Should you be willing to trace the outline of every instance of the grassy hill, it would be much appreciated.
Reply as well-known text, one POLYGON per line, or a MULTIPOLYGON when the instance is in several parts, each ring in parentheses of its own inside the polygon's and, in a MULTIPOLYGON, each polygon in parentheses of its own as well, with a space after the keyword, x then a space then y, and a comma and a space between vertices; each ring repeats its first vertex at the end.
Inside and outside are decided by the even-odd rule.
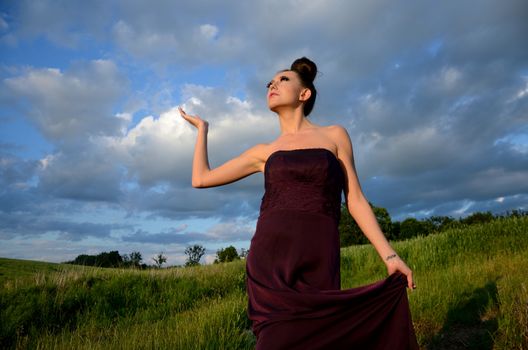
MULTIPOLYGON (((253 349, 254 341, 246 315, 245 272, 244 261, 215 265, 145 271, 116 269, 104 269, 6 259, 0 259, 0 348, 83 349, 125 348, 130 349, 253 349)), ((484 225, 477 225, 401 242, 394 243, 394 247, 413 269, 418 287, 409 297, 413 319, 421 347, 429 349, 528 349, 528 217, 497 220, 484 225)), ((342 288, 348 288, 372 282, 386 276, 384 266, 370 245, 342 249, 342 288)))
POLYGON ((67 269, 71 270, 78 269, 78 266, 35 261, 23 260, 0 258, 0 288, 5 287, 7 282, 7 284, 15 282, 20 283, 25 280, 31 280, 37 275, 41 275, 47 273, 60 272, 67 269))

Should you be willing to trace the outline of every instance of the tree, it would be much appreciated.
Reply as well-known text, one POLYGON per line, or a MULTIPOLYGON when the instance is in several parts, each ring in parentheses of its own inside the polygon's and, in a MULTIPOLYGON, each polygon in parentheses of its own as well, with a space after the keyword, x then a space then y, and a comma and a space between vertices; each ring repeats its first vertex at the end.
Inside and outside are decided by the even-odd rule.
POLYGON ((386 208, 373 206, 373 204, 369 202, 370 205, 372 209, 380 227, 385 236, 389 238, 392 238, 392 221, 390 215, 387 210, 386 208))
POLYGON ((96 256, 94 255, 81 254, 76 257, 73 261, 67 262, 70 264, 82 265, 87 266, 96 266, 96 256))
POLYGON ((240 258, 235 247, 231 245, 231 246, 217 250, 217 257, 214 262, 215 263, 231 262, 231 261, 235 260, 239 260, 240 258))
POLYGON ((118 251, 113 251, 109 252, 103 252, 96 256, 96 266, 103 267, 118 267, 122 265, 123 261, 123 260, 118 251))
POLYGON ((401 239, 401 223, 398 221, 396 221, 392 223, 391 229, 391 233, 389 237, 392 240, 397 240, 401 239))
POLYGON ((360 228, 350 214, 347 207, 344 202, 341 207, 341 216, 339 224, 340 242, 342 247, 348 246, 356 244, 363 244, 368 243, 368 239, 364 235, 360 228))
POLYGON ((239 255, 240 258, 243 259, 247 258, 247 257, 249 253, 249 249, 241 248, 241 251, 239 255))
POLYGON ((455 220, 451 217, 445 216, 432 216, 426 220, 431 223, 431 224, 434 228, 434 230, 439 232, 443 231, 447 228, 450 227, 455 220))
POLYGON ((528 216, 528 211, 520 209, 513 209, 515 210, 507 211, 506 212, 503 217, 514 217, 518 218, 526 216, 528 216))
POLYGON ((203 246, 195 244, 195 245, 187 247, 185 250, 185 254, 189 256, 185 264, 185 266, 192 266, 199 265, 199 262, 201 258, 205 253, 205 249, 203 246))
POLYGON ((123 263, 122 263, 124 267, 129 267, 131 264, 131 262, 128 254, 124 254, 122 257, 123 263))
POLYGON ((137 251, 134 251, 129 254, 124 254, 122 257, 122 261, 123 259, 122 265, 125 267, 129 267, 142 268, 141 261, 142 261, 142 257, 141 253, 137 251))
POLYGON ((112 251, 110 252, 103 252, 97 255, 88 255, 84 254, 77 256, 77 258, 67 263, 81 265, 103 267, 119 267, 123 266, 124 261, 118 251, 112 251))
MULTIPOLYGON (((341 216, 339 224, 340 239, 340 243, 342 247, 358 244, 365 244, 369 242, 364 234, 350 214, 346 205, 346 203, 342 203, 341 210, 341 216)), ((385 208, 375 206, 369 202, 370 205, 382 231, 387 237, 391 237, 392 227, 392 223, 391 218, 388 212, 385 208)))
POLYGON ((461 223, 469 225, 484 223, 486 223, 494 220, 494 216, 491 212, 487 211, 488 212, 476 212, 463 219, 460 220, 461 223))
POLYGON ((141 253, 137 251, 130 252, 129 259, 132 266, 138 267, 141 265, 142 257, 141 253))
POLYGON ((161 267, 167 260, 166 255, 165 257, 161 251, 155 258, 152 258, 155 262, 158 268, 162 268, 161 267))
POLYGON ((427 220, 425 221, 418 220, 414 218, 406 218, 400 225, 400 239, 407 239, 419 236, 420 235, 427 235, 434 231, 434 226, 432 222, 427 220))

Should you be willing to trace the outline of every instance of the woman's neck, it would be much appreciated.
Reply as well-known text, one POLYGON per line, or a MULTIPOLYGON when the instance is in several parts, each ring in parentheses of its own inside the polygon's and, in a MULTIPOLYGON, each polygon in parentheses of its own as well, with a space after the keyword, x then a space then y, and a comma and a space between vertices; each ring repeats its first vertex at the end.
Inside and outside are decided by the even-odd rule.
POLYGON ((280 125, 281 132, 281 136, 284 135, 295 134, 305 129, 313 127, 313 125, 304 115, 301 109, 293 109, 295 110, 282 111, 278 112, 279 121, 280 125))

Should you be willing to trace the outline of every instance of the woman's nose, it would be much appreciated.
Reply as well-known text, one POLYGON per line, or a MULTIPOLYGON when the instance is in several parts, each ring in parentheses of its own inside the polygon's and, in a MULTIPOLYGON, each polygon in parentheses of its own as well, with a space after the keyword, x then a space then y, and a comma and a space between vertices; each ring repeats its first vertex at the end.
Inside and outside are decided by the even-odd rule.
POLYGON ((276 89, 278 85, 281 82, 278 80, 276 81, 271 81, 270 84, 269 88, 270 90, 272 89, 276 89))

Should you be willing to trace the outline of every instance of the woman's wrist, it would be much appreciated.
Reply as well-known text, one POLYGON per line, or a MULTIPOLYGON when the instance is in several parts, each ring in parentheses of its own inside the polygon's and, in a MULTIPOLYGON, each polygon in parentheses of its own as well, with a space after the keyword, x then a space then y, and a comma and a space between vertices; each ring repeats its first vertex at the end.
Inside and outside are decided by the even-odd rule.
POLYGON ((393 254, 386 255, 384 259, 386 261, 384 262, 389 262, 389 261, 398 257, 399 256, 395 253, 391 253, 393 254))
POLYGON ((203 123, 199 124, 198 129, 199 131, 206 132, 208 131, 208 122, 204 121, 203 123))

